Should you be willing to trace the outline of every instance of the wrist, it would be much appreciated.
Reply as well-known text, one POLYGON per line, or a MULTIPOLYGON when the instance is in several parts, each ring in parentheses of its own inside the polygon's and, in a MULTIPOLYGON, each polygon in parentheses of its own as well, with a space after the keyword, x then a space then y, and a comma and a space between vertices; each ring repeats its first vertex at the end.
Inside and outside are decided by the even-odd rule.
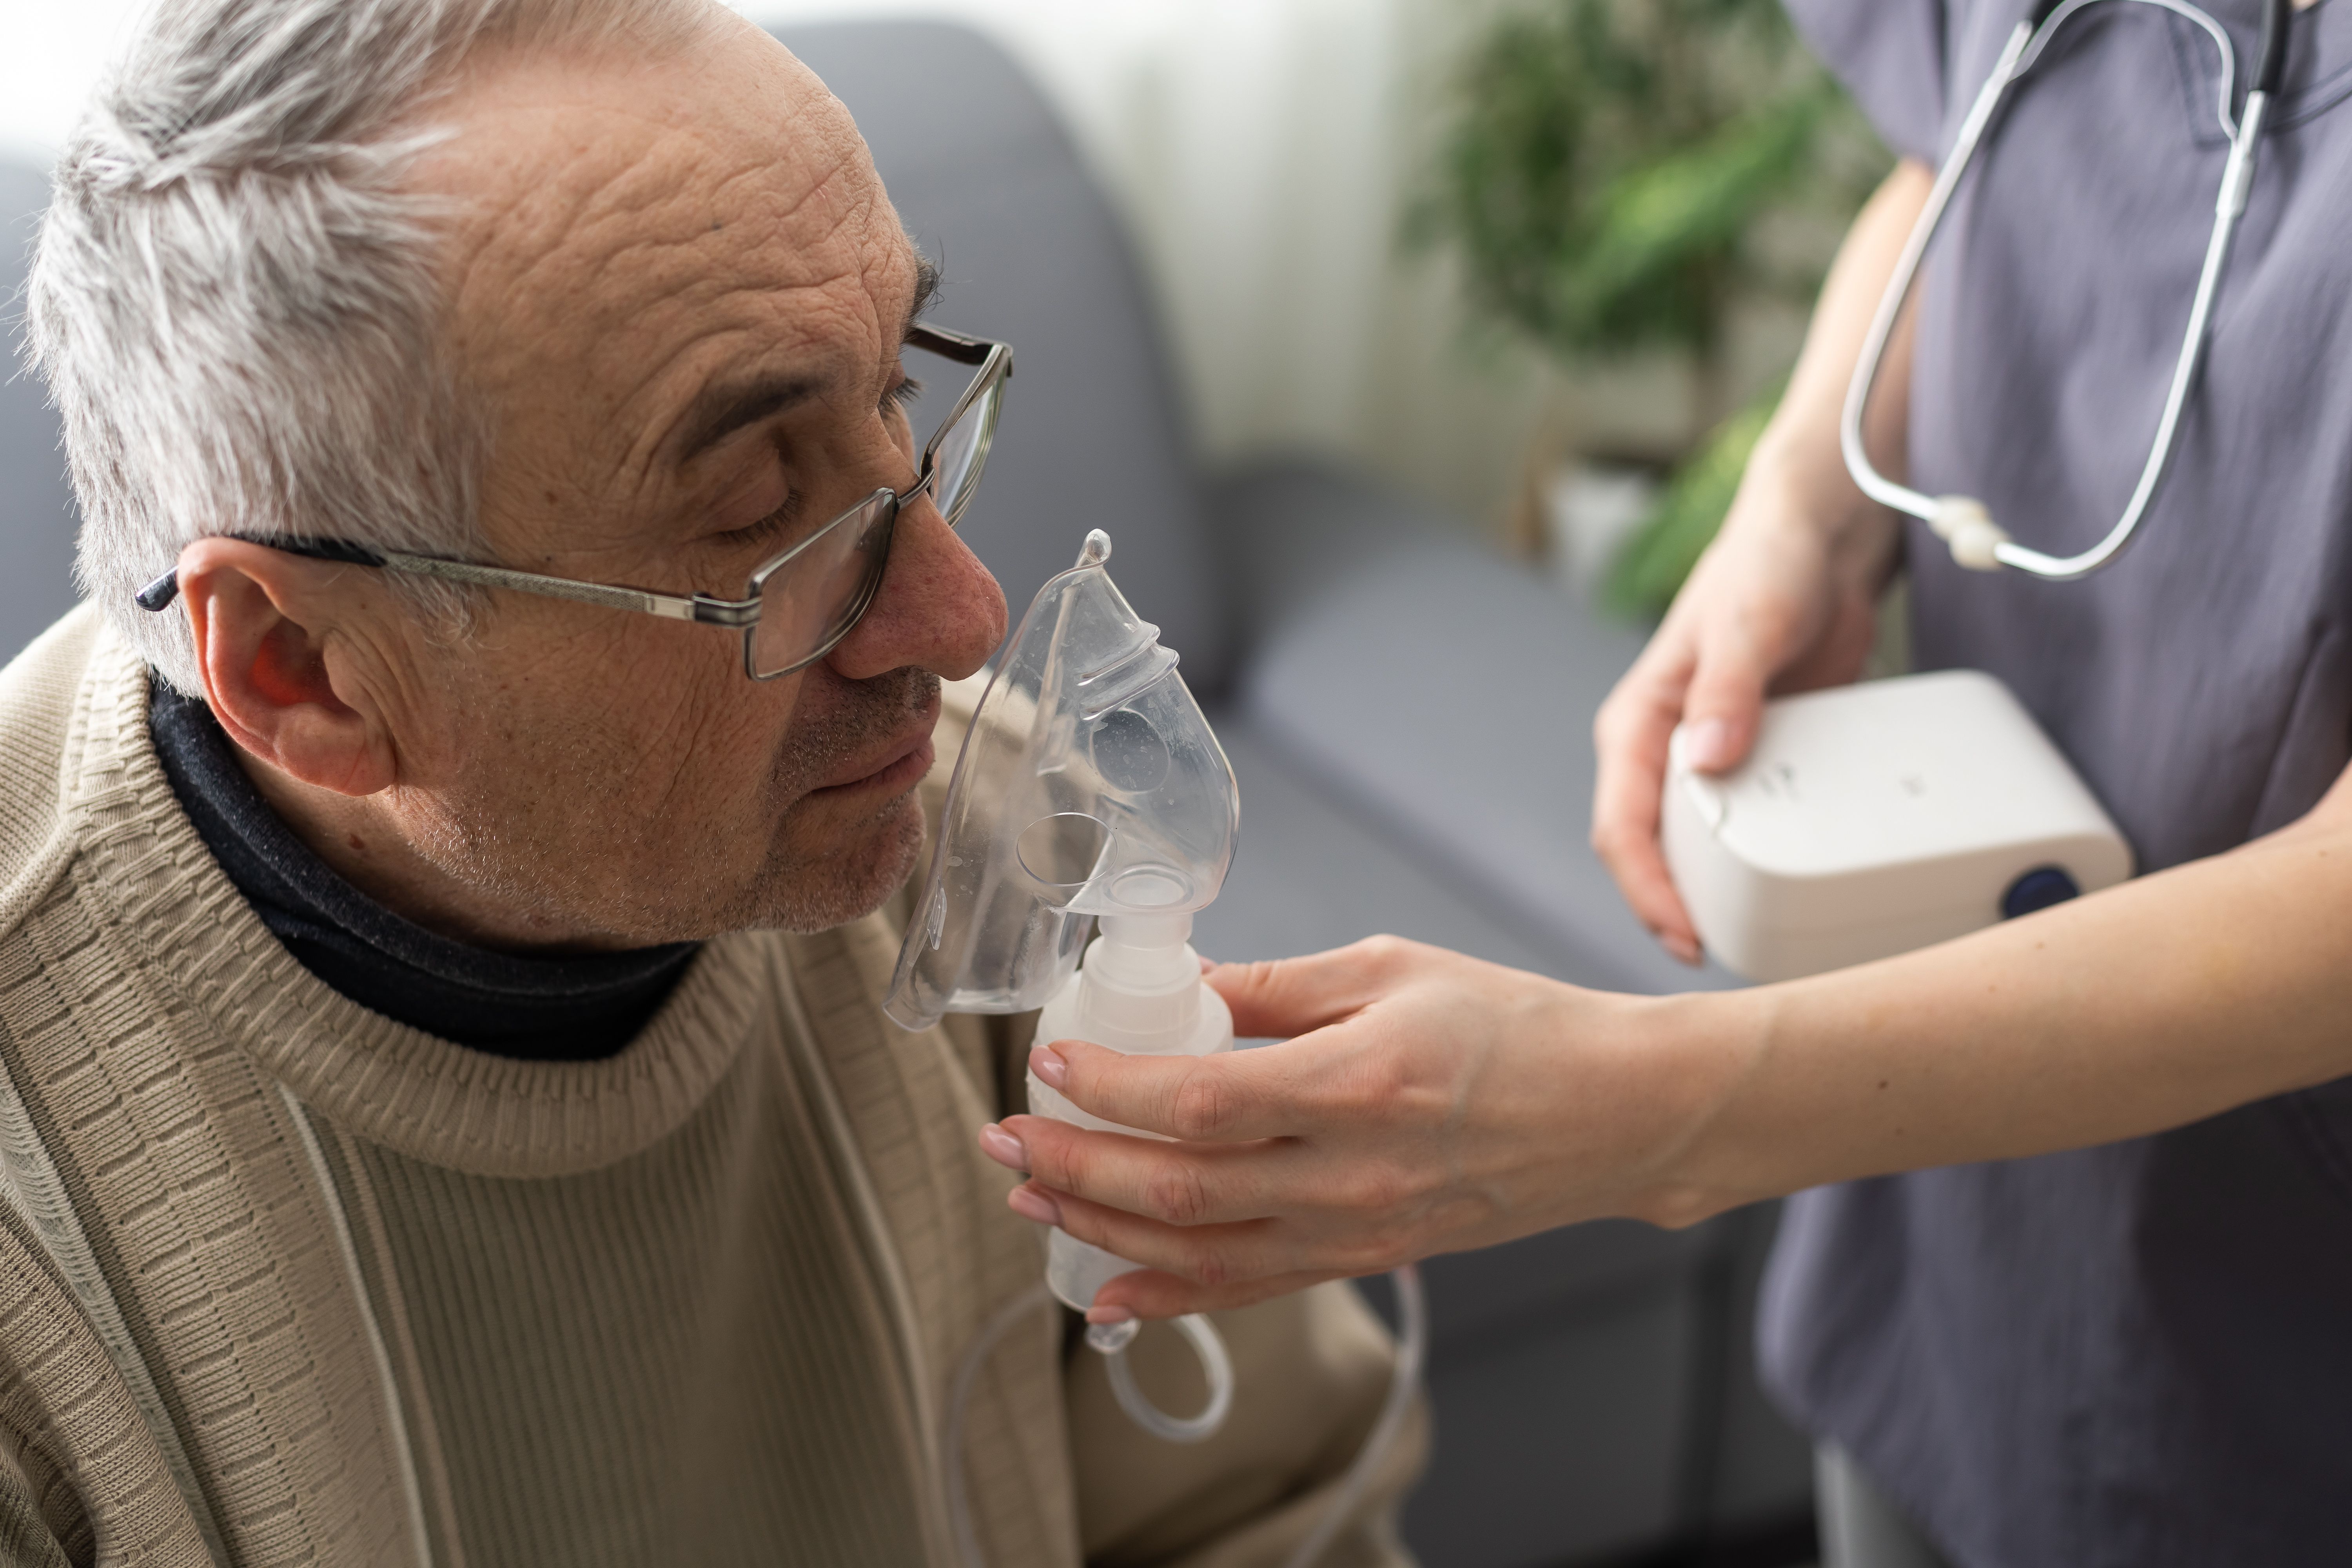
POLYGON ((1674 1229, 1692 1225, 1727 1210, 1780 1194, 1768 1171, 1754 1158, 1742 1133, 1745 1109, 1769 1058, 1770 988, 1728 992, 1698 992, 1646 1000, 1640 1027, 1651 1042, 1643 1055, 1654 1077, 1653 1102, 1664 1110, 1646 1180, 1628 1208, 1633 1216, 1674 1229))
POLYGON ((1895 515, 1863 493, 1846 468, 1835 427, 1792 417, 1776 418, 1759 439, 1742 479, 1739 512, 1772 525, 1803 530, 1832 560, 1858 562, 1879 573, 1891 559, 1900 534, 1895 515))

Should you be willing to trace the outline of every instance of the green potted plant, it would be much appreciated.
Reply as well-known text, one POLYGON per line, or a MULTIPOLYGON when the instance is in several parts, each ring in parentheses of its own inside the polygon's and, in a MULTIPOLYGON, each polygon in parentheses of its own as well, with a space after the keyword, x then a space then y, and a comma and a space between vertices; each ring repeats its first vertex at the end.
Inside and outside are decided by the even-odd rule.
POLYGON ((1807 300, 1819 286, 1819 265, 1791 264, 1764 241, 1767 219, 1810 213, 1831 233, 1853 214, 1886 163, 1834 83, 1797 45, 1776 0, 1547 0, 1506 11, 1470 49, 1456 77, 1434 180, 1410 223, 1409 237, 1457 251, 1473 314, 1527 336, 1570 367, 1663 349, 1686 354, 1694 371, 1696 443, 1675 463, 1650 511, 1616 556, 1602 586, 1603 602, 1626 614, 1660 614, 1719 523, 1756 437, 1778 401, 1779 383, 1738 406, 1731 399, 1727 334, 1734 311, 1750 300, 1807 300))

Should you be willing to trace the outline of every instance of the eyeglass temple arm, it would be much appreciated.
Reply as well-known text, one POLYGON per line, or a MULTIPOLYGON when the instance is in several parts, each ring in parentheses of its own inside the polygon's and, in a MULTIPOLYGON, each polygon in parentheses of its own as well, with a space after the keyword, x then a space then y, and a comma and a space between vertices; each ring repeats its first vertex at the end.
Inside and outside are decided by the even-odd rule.
MULTIPOLYGON (((247 541, 298 555, 478 586, 494 587, 657 616, 666 618, 736 627, 751 625, 758 617, 758 600, 722 600, 705 595, 679 596, 378 549, 340 540, 302 539, 280 541, 247 541)), ((142 607, 154 612, 166 608, 178 595, 177 567, 141 590, 135 598, 142 607)))
POLYGON ((906 344, 963 363, 976 365, 985 363, 991 353, 1002 345, 994 342, 923 323, 917 323, 908 331, 906 344))
MULTIPOLYGON (((231 538, 305 557, 370 567, 383 567, 387 563, 382 552, 351 542, 332 539, 297 538, 281 540, 265 540, 232 533, 231 538)), ((179 595, 178 569, 176 565, 138 591, 133 599, 142 609, 157 613, 168 607, 179 595)))
POLYGON ((691 622, 741 627, 758 619, 759 600, 723 600, 702 595, 681 596, 388 551, 381 553, 385 569, 471 585, 494 587, 691 622))

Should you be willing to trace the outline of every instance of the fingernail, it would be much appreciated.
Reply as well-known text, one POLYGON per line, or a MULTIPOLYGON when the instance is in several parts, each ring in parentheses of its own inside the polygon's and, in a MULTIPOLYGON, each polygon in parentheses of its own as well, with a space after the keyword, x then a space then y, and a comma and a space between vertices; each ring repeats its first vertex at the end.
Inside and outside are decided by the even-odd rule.
POLYGON ((1008 1205, 1024 1217, 1041 1225, 1059 1226, 1062 1216, 1057 1204, 1049 1196, 1031 1187, 1024 1186, 1014 1189, 1008 1196, 1008 1205))
POLYGON ((1032 1049, 1029 1060, 1030 1069, 1048 1087, 1060 1091, 1066 1086, 1067 1064, 1059 1055, 1049 1048, 1040 1047, 1032 1049))
POLYGON ((1696 967, 1701 963, 1702 952, 1698 944, 1689 938, 1677 933, 1661 934, 1660 941, 1669 953, 1685 965, 1696 967))
POLYGON ((1025 1174, 1029 1169, 1025 1147, 1021 1141, 998 1125, 991 1123, 981 1130, 979 1136, 983 1151, 993 1160, 1010 1169, 1025 1174))
POLYGON ((1087 1313, 1087 1320, 1090 1324, 1113 1325, 1130 1321, 1136 1316, 1131 1310, 1118 1305, 1090 1306, 1087 1313))
POLYGON ((1729 732, 1727 724, 1722 719, 1708 719, 1699 722, 1691 729, 1687 752, 1693 766, 1703 771, 1716 771, 1728 763, 1729 732))

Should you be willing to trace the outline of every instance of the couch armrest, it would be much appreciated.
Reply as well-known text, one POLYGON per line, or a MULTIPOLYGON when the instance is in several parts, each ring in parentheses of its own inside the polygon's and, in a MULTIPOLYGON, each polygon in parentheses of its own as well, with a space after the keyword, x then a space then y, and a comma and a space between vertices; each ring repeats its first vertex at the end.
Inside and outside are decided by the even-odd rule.
POLYGON ((1237 694, 1255 734, 1328 789, 1373 816, 1426 866, 1507 915, 1515 927, 1561 961, 1558 972, 1589 984, 1653 993, 1729 984, 1721 969, 1687 970, 1664 954, 1628 910, 1587 842, 1596 754, 1590 733, 1596 708, 1643 646, 1643 630, 1598 618, 1460 532, 1432 527, 1408 507, 1305 469, 1261 476, 1226 507, 1229 568, 1240 576, 1253 637, 1237 694))

